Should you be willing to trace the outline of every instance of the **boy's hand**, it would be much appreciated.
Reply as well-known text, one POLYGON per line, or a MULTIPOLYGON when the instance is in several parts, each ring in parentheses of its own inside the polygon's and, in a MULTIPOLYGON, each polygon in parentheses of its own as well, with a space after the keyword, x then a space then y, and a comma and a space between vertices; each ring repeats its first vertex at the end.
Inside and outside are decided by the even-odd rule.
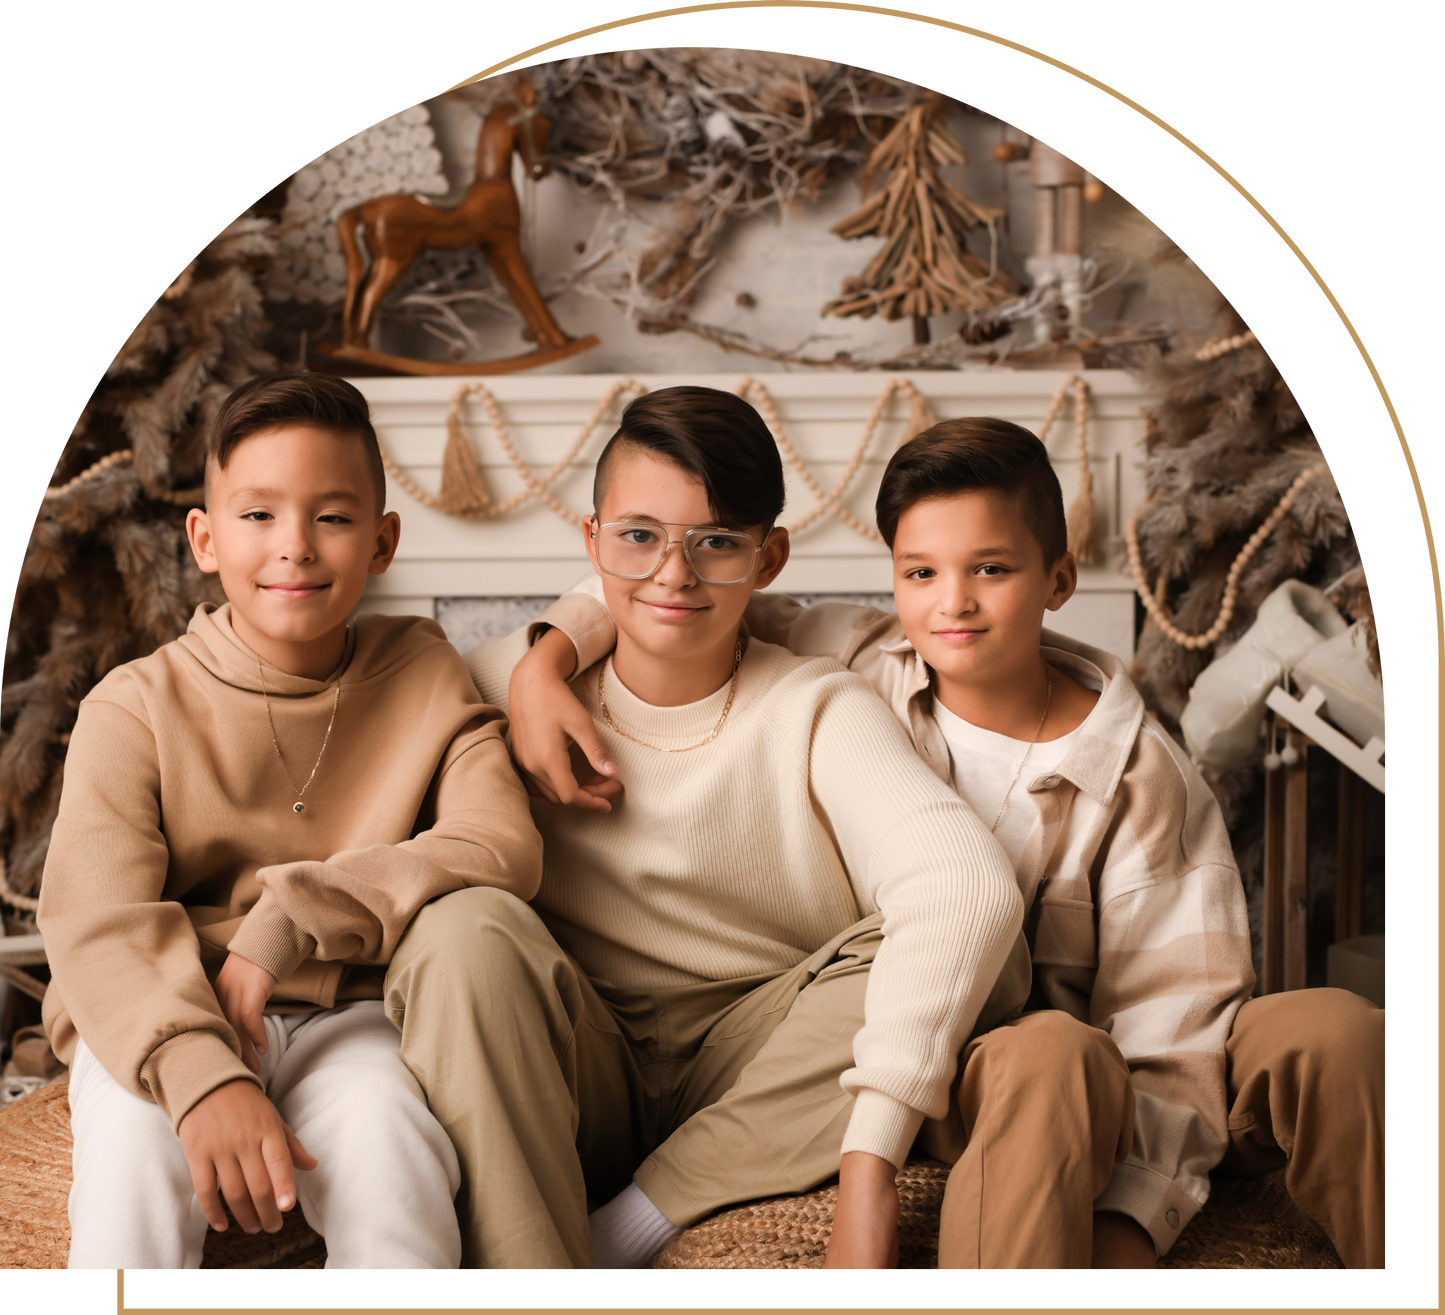
POLYGON ((270 973, 237 954, 230 953, 216 979, 215 992, 223 1013, 239 1039, 242 1060, 253 1073, 260 1073, 258 1055, 266 1055, 268 1047, 263 1020, 263 1009, 277 983, 270 973))
POLYGON ((896 1170, 891 1162, 867 1152, 846 1152, 841 1161, 838 1199, 825 1264, 825 1268, 896 1268, 898 1261, 898 1234, 899 1201, 896 1186, 896 1170))
POLYGON ((565 633, 554 629, 547 631, 513 669, 509 687, 509 713, 513 754, 529 791, 551 801, 589 811, 608 812, 612 807, 608 800, 623 789, 591 718, 566 683, 576 664, 576 651, 565 633), (597 774, 580 785, 578 778, 590 767, 597 774))
POLYGON ((1092 1268, 1157 1268, 1157 1257, 1154 1243, 1148 1232, 1132 1218, 1121 1213, 1112 1211, 1097 1211, 1093 1216, 1092 1268))
POLYGON ((282 1224, 281 1212, 291 1209, 297 1201, 293 1167, 308 1170, 318 1167, 264 1093, 248 1080, 237 1079, 222 1085, 203 1098, 182 1119, 178 1131, 198 1201, 209 1224, 219 1232, 228 1227, 217 1186, 245 1232, 277 1232, 282 1224))

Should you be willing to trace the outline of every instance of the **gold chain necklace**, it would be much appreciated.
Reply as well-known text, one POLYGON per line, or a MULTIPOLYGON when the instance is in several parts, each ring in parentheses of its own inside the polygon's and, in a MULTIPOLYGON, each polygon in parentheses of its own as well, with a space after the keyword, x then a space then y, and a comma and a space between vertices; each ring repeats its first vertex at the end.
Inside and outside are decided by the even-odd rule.
POLYGON ((742 644, 740 636, 735 647, 735 661, 727 698, 720 717, 708 735, 698 743, 680 748, 665 748, 648 743, 630 734, 615 722, 606 704, 604 690, 604 678, 607 664, 603 663, 599 668, 597 692, 601 715, 607 726, 618 734, 631 741, 660 752, 673 753, 687 752, 711 743, 719 734, 728 716, 733 703, 739 677, 742 652, 742 644))
POLYGON ((307 810, 302 798, 313 781, 325 751, 336 717, 341 689, 341 682, 338 677, 331 715, 316 762, 304 785, 298 789, 291 777, 278 743, 261 662, 258 657, 258 675, 273 746, 289 785, 296 796, 296 801, 292 806, 293 813, 302 814, 307 810))
POLYGON ((995 832, 1002 819, 1011 793, 1040 734, 1048 713, 1051 700, 1051 675, 1046 664, 1046 698, 1044 710, 1034 734, 1021 759, 1006 792, 997 815, 991 827, 991 833, 995 832))

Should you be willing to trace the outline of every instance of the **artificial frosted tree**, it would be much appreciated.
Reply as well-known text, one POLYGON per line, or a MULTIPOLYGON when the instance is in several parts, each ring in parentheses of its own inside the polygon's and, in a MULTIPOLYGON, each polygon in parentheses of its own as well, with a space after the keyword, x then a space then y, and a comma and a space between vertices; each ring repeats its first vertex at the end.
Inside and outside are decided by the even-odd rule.
POLYGON ((35 903, 60 791, 65 751, 79 702, 108 671, 179 636, 200 601, 220 598, 213 583, 196 569, 183 529, 188 508, 199 504, 207 429, 220 403, 238 384, 275 364, 260 345, 266 326, 255 278, 274 252, 268 221, 247 217, 234 222, 193 261, 136 326, 88 401, 68 441, 37 517, 23 561, 7 642, 0 716, 0 903, 10 933, 32 931, 35 903))

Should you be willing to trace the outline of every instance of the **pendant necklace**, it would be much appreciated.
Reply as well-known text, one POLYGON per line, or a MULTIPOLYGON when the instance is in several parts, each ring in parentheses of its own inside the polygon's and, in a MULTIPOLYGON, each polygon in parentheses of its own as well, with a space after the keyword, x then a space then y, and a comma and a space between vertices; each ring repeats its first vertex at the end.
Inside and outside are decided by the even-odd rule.
POLYGON ((741 635, 735 647, 734 667, 725 704, 718 720, 708 735, 697 743, 679 748, 666 748, 648 743, 630 734, 615 722, 606 704, 604 690, 604 677, 607 664, 603 663, 599 670, 597 693, 601 716, 608 727, 626 739, 657 751, 669 753, 687 752, 705 746, 717 738, 729 714, 737 688, 742 652, 741 635))
POLYGON ((295 814, 302 814, 307 810, 303 800, 304 794, 311 784, 321 763, 336 717, 341 689, 341 682, 338 677, 331 715, 316 762, 304 785, 298 789, 290 774, 278 742, 261 663, 258 657, 258 675, 273 746, 289 785, 297 798, 291 807, 295 814))
POLYGON ((1011 793, 1040 734, 1048 713, 1051 700, 1051 676, 1046 664, 1046 698, 1043 712, 1033 736, 1023 755, 1009 784, 997 815, 990 829, 991 833, 996 831, 1003 817, 1011 793))

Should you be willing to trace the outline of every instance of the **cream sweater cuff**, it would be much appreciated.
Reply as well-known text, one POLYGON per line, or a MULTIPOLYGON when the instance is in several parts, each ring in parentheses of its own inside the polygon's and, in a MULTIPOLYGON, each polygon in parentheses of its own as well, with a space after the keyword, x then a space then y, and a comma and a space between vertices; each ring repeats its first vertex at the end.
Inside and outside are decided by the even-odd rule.
POLYGON ((853 1112, 843 1140, 842 1153, 865 1151, 888 1160, 900 1169, 904 1166, 915 1138, 924 1120, 924 1114, 886 1094, 864 1086, 857 1091, 853 1112))
POLYGON ((317 943, 314 937, 300 930, 279 906, 269 891, 263 891, 261 897, 249 912, 228 944, 228 949, 268 972, 279 983, 287 980, 305 960, 314 953, 317 943))

